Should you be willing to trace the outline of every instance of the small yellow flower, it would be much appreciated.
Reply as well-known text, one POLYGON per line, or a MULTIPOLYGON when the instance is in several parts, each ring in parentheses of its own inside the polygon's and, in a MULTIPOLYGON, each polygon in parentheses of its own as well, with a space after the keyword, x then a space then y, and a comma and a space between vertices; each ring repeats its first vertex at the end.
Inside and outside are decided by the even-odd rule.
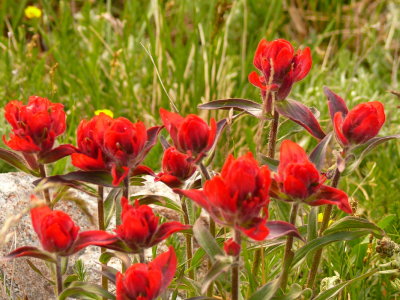
POLYGON ((99 109, 101 110, 96 110, 95 113, 95 115, 100 115, 98 114, 103 113, 107 115, 112 118, 114 117, 114 115, 112 111, 107 109, 99 109))
POLYGON ((28 19, 39 18, 41 17, 42 13, 41 9, 38 8, 34 6, 29 6, 25 8, 25 15, 28 19))
MULTIPOLYGON (((323 219, 323 213, 319 213, 318 216, 318 222, 321 223, 322 223, 323 219)), ((328 225, 329 227, 333 222, 333 220, 329 220, 328 225)))

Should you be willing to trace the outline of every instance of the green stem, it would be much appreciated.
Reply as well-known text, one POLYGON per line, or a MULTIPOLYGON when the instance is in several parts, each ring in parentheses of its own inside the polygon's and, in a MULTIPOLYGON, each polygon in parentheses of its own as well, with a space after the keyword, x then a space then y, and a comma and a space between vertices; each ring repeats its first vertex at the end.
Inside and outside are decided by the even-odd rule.
MULTIPOLYGON (((189 234, 185 234, 186 245, 187 267, 189 271, 189 275, 188 273, 190 279, 194 279, 194 270, 191 270, 191 263, 193 255, 192 250, 193 252, 192 246, 192 242, 191 235, 189 234)), ((188 208, 187 209, 186 201, 183 196, 180 196, 181 207, 183 212, 183 217, 185 226, 190 224, 190 222, 188 208)))
MULTIPOLYGON (((51 200, 49 191, 46 187, 43 191, 46 202, 47 205, 51 207, 51 200)), ((39 164, 39 167, 40 175, 42 178, 46 178, 46 170, 44 165, 43 164, 39 164)))
POLYGON ((56 258, 56 265, 55 263, 56 271, 56 279, 57 291, 57 295, 59 295, 62 293, 63 289, 62 273, 61 270, 61 257, 57 255, 56 258))
MULTIPOLYGON (((240 291, 239 289, 240 283, 240 278, 239 274, 240 268, 240 252, 238 255, 234 257, 234 260, 232 266, 232 286, 231 284, 232 291, 232 295, 231 299, 234 300, 238 300, 240 291)), ((241 235, 240 231, 236 230, 234 232, 234 241, 240 245, 241 245, 241 235)))
MULTIPOLYGON (((318 268, 322 257, 323 247, 322 247, 315 252, 311 268, 310 269, 307 281, 307 287, 313 289, 314 289, 315 281, 318 268)), ((327 205, 325 208, 323 218, 320 229, 319 234, 319 236, 322 236, 324 231, 325 231, 329 224, 329 221, 331 217, 331 213, 333 208, 333 205, 327 205)), ((338 169, 336 169, 335 172, 332 182, 331 186, 335 188, 337 187, 340 179, 341 174, 340 173, 338 169)))
MULTIPOLYGON (((203 163, 204 162, 200 162, 199 165, 200 171, 205 179, 205 180, 209 180, 212 178, 211 177, 206 167, 203 163)), ((216 235, 216 225, 214 221, 210 215, 209 220, 209 229, 212 236, 215 237, 216 235)), ((210 284, 210 285, 207 292, 207 296, 212 297, 213 291, 213 284, 210 284)), ((209 271, 212 267, 212 263, 210 259, 208 262, 208 267, 209 271)))
MULTIPOLYGON (((291 264, 294 254, 292 250, 293 242, 293 236, 288 236, 286 242, 282 267, 282 270, 279 281, 280 281, 280 286, 283 291, 285 291, 287 285, 289 272, 291 264)), ((295 223, 299 206, 299 203, 294 202, 292 206, 290 216, 290 221, 289 219, 290 224, 295 225, 295 223)))
MULTIPOLYGON (((97 205, 98 215, 98 226, 99 230, 105 230, 104 208, 104 187, 100 185, 99 184, 98 189, 97 205)), ((102 275, 101 276, 101 284, 103 288, 103 289, 108 290, 108 280, 106 276, 102 275)), ((106 271, 105 266, 102 266, 101 269, 102 273, 106 271)), ((106 250, 107 249, 101 248, 100 249, 102 255, 106 250)), ((103 297, 102 299, 104 300, 108 299, 103 297)))

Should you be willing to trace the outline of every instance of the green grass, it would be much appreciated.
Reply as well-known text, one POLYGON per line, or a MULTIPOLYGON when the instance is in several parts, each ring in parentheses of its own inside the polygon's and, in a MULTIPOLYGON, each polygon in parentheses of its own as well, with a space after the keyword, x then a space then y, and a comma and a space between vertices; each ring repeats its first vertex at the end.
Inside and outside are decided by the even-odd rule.
MULTIPOLYGON (((148 127, 160 123, 158 112, 160 107, 169 108, 172 101, 182 114, 199 113, 204 117, 211 115, 219 119, 226 116, 226 112, 198 112, 197 105, 214 99, 237 97, 259 100, 259 91, 248 83, 247 74, 254 69, 252 62, 254 52, 260 39, 286 38, 298 46, 308 46, 312 49, 313 67, 306 79, 296 85, 290 97, 315 107, 321 112, 321 122, 325 130, 331 130, 322 86, 326 85, 342 96, 350 108, 363 101, 378 100, 385 104, 387 119, 381 135, 395 134, 399 132, 398 99, 387 91, 398 89, 399 47, 399 24, 397 20, 400 10, 395 0, 337 1, 226 0, 194 1, 190 0, 94 1, 25 1, 3 0, 0 4, 0 96, 1 107, 13 99, 25 100, 31 95, 40 95, 65 104, 68 117, 68 131, 59 141, 74 143, 74 132, 81 118, 91 118, 96 109, 110 108, 116 115, 144 121, 148 127), (43 18, 28 20, 22 12, 28 3, 43 8, 43 18)), ((342 181, 341 186, 356 199, 363 214, 377 222, 390 213, 397 217, 386 229, 392 238, 399 243, 400 211, 400 150, 398 142, 392 141, 376 149, 363 163, 358 171, 342 181)), ((254 137, 258 121, 245 116, 232 126, 224 138, 214 164, 219 167, 229 150, 237 154, 249 149, 255 150, 254 137)), ((155 168, 159 166, 162 149, 158 145, 149 156, 146 163, 155 168)), ((310 149, 316 143, 305 132, 292 137, 310 149)), ((54 167, 53 173, 59 173, 71 166, 65 158, 54 167)), ((353 299, 360 299, 363 286, 352 292, 353 299)), ((9 130, 1 116, 1 135, 9 130)), ((0 163, 1 171, 12 170, 0 163)))

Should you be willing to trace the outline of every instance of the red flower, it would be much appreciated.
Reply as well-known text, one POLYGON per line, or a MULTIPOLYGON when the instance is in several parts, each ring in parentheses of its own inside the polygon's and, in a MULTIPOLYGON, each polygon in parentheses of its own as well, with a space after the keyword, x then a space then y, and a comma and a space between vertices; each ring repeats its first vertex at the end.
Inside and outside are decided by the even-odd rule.
MULTIPOLYGON (((41 205, 31 209, 31 217, 33 227, 39 238, 43 248, 44 249, 49 252, 57 253, 64 256, 70 255, 90 245, 96 245, 100 246, 109 244, 116 241, 116 237, 106 232, 97 230, 91 231, 87 231, 79 233, 79 228, 67 214, 61 211, 55 210, 51 210, 47 205, 41 205)), ((33 202, 38 201, 32 194, 31 198, 33 202)))
POLYGON ((132 252, 137 252, 141 249, 152 247, 168 237, 172 234, 179 231, 191 228, 178 222, 169 222, 159 225, 159 218, 155 216, 151 208, 146 205, 139 205, 139 201, 136 201, 135 206, 129 205, 128 200, 123 196, 121 200, 122 212, 121 217, 122 223, 115 231, 120 239, 124 241, 126 245, 128 245, 132 252))
POLYGON ((111 126, 113 119, 105 114, 101 112, 99 115, 94 117, 90 120, 82 120, 77 129, 77 135, 78 153, 73 153, 71 156, 73 165, 85 171, 98 170, 106 170, 109 159, 105 154, 103 145, 104 139, 104 134, 107 128, 111 126))
POLYGON ((273 90, 277 91, 277 99, 280 100, 285 99, 290 92, 291 88, 294 83, 303 79, 311 69, 312 61, 310 50, 308 47, 302 50, 295 51, 291 43, 283 39, 279 39, 269 42, 262 38, 255 53, 253 64, 261 73, 261 77, 254 71, 249 74, 249 82, 258 87, 263 91, 269 90, 273 90), (268 85, 272 74, 272 78, 271 85, 268 85))
POLYGON ((216 121, 212 118, 209 127, 206 122, 196 115, 191 114, 184 118, 176 113, 170 112, 162 108, 160 108, 160 114, 165 127, 169 133, 173 141, 176 148, 181 152, 202 156, 206 152, 213 146, 216 136, 216 121))
POLYGON ((169 147, 164 153, 162 164, 163 172, 158 174, 155 180, 164 182, 166 184, 171 187, 178 187, 182 185, 184 181, 192 176, 196 169, 196 165, 190 160, 190 156, 186 154, 180 152, 174 147, 169 147))
POLYGON ((320 175, 314 164, 310 162, 305 151, 297 144, 289 140, 282 141, 280 152, 280 162, 278 168, 278 173, 275 177, 275 181, 270 195, 289 201, 301 201, 313 206, 328 204, 332 204, 336 205, 342 210, 347 213, 353 213, 349 204, 347 194, 340 190, 323 184, 326 178, 320 175), (279 190, 278 192, 275 188, 275 185, 279 190), (285 195, 280 195, 281 192, 285 195))
POLYGON ((31 96, 27 105, 23 105, 21 101, 10 101, 5 107, 5 117, 11 126, 13 131, 8 142, 3 135, 5 144, 14 150, 26 153, 43 153, 52 149, 56 137, 62 134, 66 128, 66 116, 61 103, 51 103, 48 99, 35 96, 31 96))
POLYGON ((175 274, 177 266, 177 258, 174 249, 170 246, 169 251, 160 255, 148 264, 139 263, 135 264, 128 268, 125 274, 117 273, 116 282, 116 292, 117 300, 149 300, 156 299, 168 286, 171 282, 175 274))
POLYGON ((241 249, 241 245, 237 243, 231 238, 225 242, 224 243, 224 250, 227 255, 232 256, 238 256, 240 253, 241 249))
POLYGON ((383 104, 380 102, 376 101, 359 104, 349 111, 343 99, 342 98, 325 87, 324 89, 325 93, 328 98, 328 104, 332 121, 333 119, 335 133, 339 141, 344 147, 352 144, 363 144, 378 134, 385 121, 385 114, 383 104))
POLYGON ((224 165, 220 176, 216 176, 206 182, 203 190, 185 190, 175 189, 174 191, 190 198, 205 209, 213 218, 217 222, 223 225, 230 226, 238 229, 253 239, 258 240, 262 240, 266 238, 269 233, 266 223, 266 217, 263 218, 259 216, 262 208, 266 210, 269 202, 270 172, 267 166, 260 167, 250 152, 249 153, 237 159, 230 155, 224 165))

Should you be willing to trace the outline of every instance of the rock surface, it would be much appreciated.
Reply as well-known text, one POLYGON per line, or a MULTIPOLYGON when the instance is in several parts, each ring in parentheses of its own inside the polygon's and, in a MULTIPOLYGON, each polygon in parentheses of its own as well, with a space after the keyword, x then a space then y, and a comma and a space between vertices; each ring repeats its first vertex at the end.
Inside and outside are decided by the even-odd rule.
MULTIPOLYGON (((0 228, 4 228, 10 217, 20 214, 25 210, 25 214, 18 221, 14 220, 13 225, 6 233, 8 240, 4 243, 5 234, 0 230, 0 255, 2 256, 16 248, 27 245, 36 246, 40 247, 35 233, 32 228, 30 217, 28 212, 29 206, 29 199, 34 187, 31 182, 37 179, 21 172, 0 174, 0 228)), ((54 299, 52 287, 47 280, 40 276, 32 270, 26 262, 25 257, 11 261, 0 261, 0 284, 1 282, 0 295, 0 299, 20 299, 26 297, 29 299, 41 300, 54 299)), ((96 280, 100 275, 94 271, 100 268, 97 262, 100 251, 94 247, 89 247, 70 258, 69 266, 71 268, 76 260, 80 259, 84 262, 87 274, 91 280, 96 280)), ((161 183, 154 183, 151 177, 145 183, 145 185, 140 187, 131 187, 131 195, 138 195, 153 194, 167 197, 171 199, 177 200, 176 196, 168 187, 161 183)), ((60 201, 55 208, 66 212, 71 215, 72 219, 80 226, 81 230, 91 230, 96 228, 74 203, 60 201)), ((91 213, 97 218, 96 213, 97 200, 81 192, 77 192, 77 196, 86 202, 91 213)), ((163 216, 167 219, 177 219, 178 215, 171 210, 157 207, 156 213, 163 216)), ((42 261, 35 259, 30 259, 45 275, 49 276, 46 266, 42 261)), ((111 230, 116 227, 111 223, 111 230)))

